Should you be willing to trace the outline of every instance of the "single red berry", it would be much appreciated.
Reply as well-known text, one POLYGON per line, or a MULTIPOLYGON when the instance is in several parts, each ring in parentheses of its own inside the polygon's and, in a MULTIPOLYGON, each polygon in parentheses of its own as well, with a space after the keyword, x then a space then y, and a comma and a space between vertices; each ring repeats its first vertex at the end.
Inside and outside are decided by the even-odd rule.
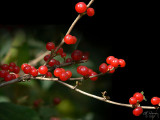
POLYGON ((65 72, 67 73, 69 78, 71 78, 72 74, 72 72, 68 70, 65 72))
POLYGON ((47 72, 45 75, 45 77, 50 78, 52 77, 52 73, 51 72, 47 72))
POLYGON ((74 43, 74 39, 72 35, 69 34, 64 37, 64 42, 67 44, 73 44, 74 43))
POLYGON ((91 73, 94 72, 92 69, 88 68, 89 76, 91 76, 91 73))
POLYGON ((81 59, 82 60, 88 60, 89 54, 88 52, 84 53, 83 52, 81 59))
POLYGON ((77 40, 78 39, 74 36, 72 36, 73 38, 73 44, 76 44, 77 40))
POLYGON ((67 73, 66 72, 62 72, 59 77, 61 81, 65 81, 68 80, 69 77, 67 73))
MULTIPOLYGON (((99 78, 97 77, 96 77, 89 78, 93 81, 95 81, 99 78)), ((98 74, 95 72, 91 72, 90 76, 93 76, 98 74)))
POLYGON ((42 74, 46 74, 48 72, 48 68, 44 65, 42 67, 41 65, 38 69, 39 73, 42 74))
POLYGON ((30 74, 31 68, 30 66, 27 66, 23 68, 23 72, 26 74, 30 74))
POLYGON ((106 58, 106 62, 107 64, 111 64, 111 61, 116 57, 112 56, 110 56, 106 58))
POLYGON ((84 13, 86 11, 87 7, 87 5, 83 2, 78 2, 75 6, 75 10, 79 13, 84 13))
POLYGON ((64 58, 66 57, 66 53, 64 51, 62 54, 61 52, 61 57, 64 58))
POLYGON ((14 67, 17 65, 13 62, 12 62, 8 65, 14 67))
POLYGON ((42 99, 38 99, 33 102, 33 106, 36 108, 40 106, 43 102, 43 100, 42 99))
POLYGON ((46 49, 50 51, 53 49, 54 51, 55 47, 55 44, 52 42, 48 42, 46 45, 46 49))
POLYGON ((4 78, 7 74, 8 74, 10 73, 6 70, 0 70, 0 77, 4 78))
POLYGON ((18 77, 14 74, 11 74, 12 78, 12 80, 17 78, 18 77))
MULTIPOLYGON (((55 53, 59 54, 62 54, 63 52, 63 48, 59 48, 57 52, 55 53)), ((56 46, 56 48, 57 48, 57 47, 56 46)))
POLYGON ((81 60, 82 56, 82 52, 79 50, 74 50, 71 55, 71 56, 74 61, 78 61, 81 60))
POLYGON ((108 65, 109 74, 110 73, 114 73, 115 71, 114 67, 112 65, 108 65))
POLYGON ((23 63, 21 66, 22 71, 24 68, 24 67, 29 66, 27 63, 23 63))
POLYGON ((119 63, 120 67, 125 67, 126 63, 123 59, 119 59, 119 63))
POLYGON ((20 69, 18 66, 16 66, 13 68, 13 72, 17 74, 19 73, 20 69))
POLYGON ((56 61, 56 65, 60 65, 60 63, 57 59, 56 61))
POLYGON ((62 72, 65 72, 65 69, 61 68, 60 68, 62 72))
POLYGON ((54 71, 54 76, 59 77, 61 75, 62 71, 60 68, 56 68, 54 71))
POLYGON ((92 16, 96 13, 95 12, 93 8, 88 8, 87 10, 87 14, 88 16, 92 16))
POLYGON ((158 105, 160 102, 160 98, 158 97, 153 97, 151 100, 151 104, 154 105, 158 105))
POLYGON ((65 62, 68 63, 72 62, 72 58, 67 58, 65 62))
POLYGON ((118 67, 119 64, 119 60, 116 58, 115 58, 109 63, 114 67, 118 67))
POLYGON ((48 64, 49 64, 50 68, 51 67, 55 65, 56 65, 57 61, 55 59, 51 59, 48 64))
POLYGON ((106 73, 108 71, 108 67, 106 63, 102 63, 99 67, 99 71, 103 73, 106 73))
POLYGON ((61 100, 59 97, 56 97, 53 99, 53 103, 56 105, 60 104, 61 100))
POLYGON ((138 107, 133 110, 133 115, 138 116, 139 116, 143 113, 143 109, 140 107, 138 107))
POLYGON ((8 70, 9 69, 9 65, 7 64, 2 64, 1 69, 4 70, 8 70))
POLYGON ((137 103, 137 99, 135 97, 132 97, 129 99, 129 103, 133 105, 137 103))
POLYGON ((7 74, 4 78, 5 81, 9 81, 12 80, 12 75, 11 74, 7 74))
POLYGON ((77 72, 82 75, 84 76, 89 75, 89 69, 85 66, 81 66, 77 67, 77 72))
POLYGON ((132 96, 134 97, 139 101, 137 102, 142 102, 143 100, 143 95, 141 93, 137 92, 132 96))
POLYGON ((14 67, 13 66, 9 66, 9 71, 12 72, 14 71, 14 67))
POLYGON ((38 70, 36 69, 31 69, 30 74, 35 77, 38 75, 38 70))
POLYGON ((49 57, 50 59, 50 54, 49 54, 44 57, 44 61, 48 61, 49 57))

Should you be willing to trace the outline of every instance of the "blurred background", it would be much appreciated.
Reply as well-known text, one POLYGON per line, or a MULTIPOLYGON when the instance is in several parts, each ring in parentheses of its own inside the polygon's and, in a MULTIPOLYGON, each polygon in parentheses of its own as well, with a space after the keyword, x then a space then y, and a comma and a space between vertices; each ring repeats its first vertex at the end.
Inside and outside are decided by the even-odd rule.
MULTIPOLYGON (((159 79, 158 73, 159 63, 158 59, 159 47, 159 20, 156 14, 156 10, 139 5, 134 6, 134 4, 129 3, 125 4, 121 3, 112 3, 108 2, 104 4, 100 1, 95 1, 92 6, 95 10, 95 16, 92 17, 84 16, 78 22, 71 33, 71 34, 76 36, 78 40, 75 45, 63 45, 64 50, 67 54, 67 58, 71 56, 72 51, 76 49, 89 52, 90 54, 88 62, 83 64, 97 72, 99 65, 105 61, 106 57, 111 55, 125 60, 127 64, 125 68, 120 68, 116 70, 114 74, 109 74, 102 76, 95 82, 88 80, 83 82, 83 84, 77 88, 79 88, 87 92, 100 96, 102 91, 107 91, 107 95, 110 96, 111 100, 124 103, 128 103, 129 98, 136 92, 144 91, 144 95, 147 97, 147 102, 142 102, 142 105, 150 105, 150 99, 154 96, 160 96, 158 89, 159 85, 158 83, 159 79)), ((51 120, 77 120, 113 120, 118 118, 123 119, 148 119, 143 115, 136 117, 132 115, 132 109, 113 105, 96 100, 80 94, 55 82, 32 80, 28 82, 15 83, 15 84, 0 88, 0 120, 15 120, 19 119, 24 120, 51 120)), ((46 51, 45 46, 47 42, 51 41, 58 45, 77 15, 74 9, 74 5, 80 0, 71 1, 66 1, 62 4, 57 2, 52 6, 45 9, 39 9, 42 7, 37 5, 37 8, 30 11, 27 11, 28 13, 17 11, 12 20, 11 20, 3 16, 1 20, 6 19, 0 25, 0 61, 7 63, 14 62, 20 67, 22 63, 26 63, 38 56, 46 51)), ((73 77, 81 77, 75 72, 77 65, 63 68, 73 71, 73 77)), ((63 62, 63 58, 57 57, 55 58, 61 62, 63 62)), ((45 62, 43 60, 37 64, 37 67, 45 62)), ((85 0, 85 4, 89 2, 89 0, 85 0)), ((68 83, 73 85, 76 83, 68 82, 68 83)), ((147 112, 152 110, 143 110, 147 112)), ((152 112, 156 112, 153 109, 152 112)))

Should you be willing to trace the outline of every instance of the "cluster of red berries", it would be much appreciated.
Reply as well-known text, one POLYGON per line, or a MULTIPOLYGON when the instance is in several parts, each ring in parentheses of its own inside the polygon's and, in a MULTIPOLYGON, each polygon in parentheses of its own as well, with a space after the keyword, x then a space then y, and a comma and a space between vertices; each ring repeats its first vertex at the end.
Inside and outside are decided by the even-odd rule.
POLYGON ((76 37, 69 34, 64 37, 64 41, 65 43, 70 45, 71 44, 75 44, 77 42, 77 38, 76 37))
POLYGON ((87 8, 87 5, 83 2, 79 2, 75 5, 75 9, 78 13, 82 14, 80 13, 85 13, 86 12, 88 16, 92 16, 96 13, 95 12, 93 8, 87 8))
POLYGON ((45 65, 41 66, 37 69, 36 68, 32 66, 27 64, 28 63, 23 63, 25 64, 22 64, 21 68, 25 74, 29 74, 33 76, 34 77, 35 77, 39 74, 38 73, 45 75, 45 77, 52 77, 52 73, 47 71, 49 70, 48 69, 45 65))
POLYGON ((139 116, 143 113, 143 109, 139 106, 138 106, 140 102, 142 102, 144 98, 144 95, 141 93, 137 92, 133 95, 134 96, 130 98, 129 101, 130 104, 135 106, 137 108, 134 108, 133 113, 133 115, 138 116, 139 116))
POLYGON ((56 68, 53 73, 54 73, 54 76, 59 78, 61 81, 65 81, 69 79, 72 75, 72 72, 68 70, 66 72, 65 69, 61 68, 56 68))
MULTIPOLYGON (((98 74, 91 69, 85 66, 78 66, 77 69, 77 73, 78 73, 86 77, 97 75, 98 74)), ((95 81, 99 78, 97 77, 96 77, 89 78, 93 81, 95 81)))
POLYGON ((109 73, 114 73, 115 72, 115 68, 120 67, 125 67, 126 63, 123 59, 119 59, 114 57, 115 56, 110 56, 106 58, 106 63, 102 63, 99 67, 99 71, 102 73, 107 73, 105 72, 109 71, 109 73), (107 65, 108 64, 110 65, 107 65))
POLYGON ((20 76, 18 74, 20 70, 21 69, 17 66, 16 65, 14 62, 12 62, 8 65, 9 64, 3 64, 0 66, 1 70, 0 71, 0 76, 2 79, 3 77, 5 81, 9 81, 17 78, 18 77, 20 76))

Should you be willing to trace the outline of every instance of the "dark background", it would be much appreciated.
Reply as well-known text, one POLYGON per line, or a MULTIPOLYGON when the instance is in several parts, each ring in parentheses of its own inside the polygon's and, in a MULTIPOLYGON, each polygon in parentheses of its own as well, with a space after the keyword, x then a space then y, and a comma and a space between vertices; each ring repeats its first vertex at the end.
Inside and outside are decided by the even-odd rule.
MULTIPOLYGON (((91 17, 85 16, 76 24, 75 29, 81 32, 87 40, 87 42, 94 46, 94 49, 102 47, 101 48, 103 52, 108 46, 109 54, 113 55, 118 58, 122 58, 125 59, 127 64, 125 68, 117 71, 112 77, 112 87, 109 91, 109 95, 111 98, 111 100, 124 103, 128 103, 128 99, 136 92, 144 91, 146 97, 148 101, 141 104, 144 105, 150 105, 150 99, 154 96, 160 96, 158 89, 159 85, 159 57, 159 17, 158 19, 159 14, 156 8, 156 4, 147 3, 115 2, 101 1, 95 0, 92 6, 95 10, 95 16, 91 17)), ((74 9, 74 5, 78 2, 78 0, 74 1, 68 1, 48 3, 43 5, 37 5, 33 7, 29 6, 30 9, 25 10, 21 12, 20 10, 16 11, 13 15, 12 13, 8 15, 6 24, 22 24, 25 28, 32 27, 42 26, 49 25, 66 25, 66 31, 72 22, 76 18, 77 14, 74 9)), ((97 112, 101 119, 108 119, 105 112, 111 113, 110 119, 137 119, 137 118, 132 115, 132 109, 114 105, 110 105, 110 109, 105 110, 106 104, 108 103, 99 102, 95 103, 103 107, 98 107, 98 111, 93 105, 93 110, 97 112)), ((138 119, 144 119, 146 118, 142 115, 138 119)), ((87 0, 86 3, 90 0, 87 0)))

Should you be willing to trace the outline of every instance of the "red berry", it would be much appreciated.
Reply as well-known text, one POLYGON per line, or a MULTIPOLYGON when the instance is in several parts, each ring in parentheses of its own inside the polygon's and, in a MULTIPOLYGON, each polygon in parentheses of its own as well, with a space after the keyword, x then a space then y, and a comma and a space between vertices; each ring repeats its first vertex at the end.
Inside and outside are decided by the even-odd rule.
MULTIPOLYGON (((96 77, 89 78, 93 81, 95 81, 99 78, 97 77, 96 77)), ((90 76, 93 76, 98 74, 95 72, 91 72, 90 76)))
POLYGON ((57 105, 61 102, 61 99, 57 97, 56 96, 53 100, 53 102, 56 106, 57 105))
POLYGON ((14 67, 13 66, 9 66, 9 71, 12 72, 14 71, 14 67))
POLYGON ((69 34, 64 37, 64 42, 67 44, 73 44, 74 43, 74 39, 72 35, 69 34))
POLYGON ((13 62, 12 62, 8 65, 14 67, 17 65, 13 62))
POLYGON ((140 107, 138 107, 133 110, 133 115, 138 116, 139 116, 143 113, 143 109, 140 107))
POLYGON ((77 40, 78 39, 74 36, 72 36, 73 38, 73 43, 71 44, 76 44, 77 40))
POLYGON ((60 68, 62 72, 65 72, 65 69, 61 68, 60 68))
POLYGON ((49 54, 44 57, 44 61, 48 61, 49 57, 50 59, 50 54, 49 54))
POLYGON ((39 73, 42 74, 46 74, 48 72, 48 68, 44 65, 42 67, 41 65, 38 69, 39 73))
POLYGON ((109 73, 114 73, 115 71, 114 67, 112 65, 108 65, 109 73))
POLYGON ((12 75, 11 74, 7 74, 4 78, 5 81, 9 81, 12 80, 12 75))
POLYGON ((88 8, 87 10, 87 14, 88 16, 92 16, 96 13, 95 12, 93 8, 88 8))
POLYGON ((61 55, 62 58, 65 58, 66 57, 66 53, 64 51, 61 55))
POLYGON ((56 65, 60 65, 60 63, 57 59, 56 61, 56 65))
POLYGON ((126 63, 123 59, 119 59, 119 63, 120 67, 125 67, 126 63))
POLYGON ((72 62, 72 58, 67 58, 65 62, 68 63, 72 62))
POLYGON ((18 66, 16 66, 13 68, 13 72, 17 74, 19 73, 20 69, 18 66))
POLYGON ((143 95, 141 93, 137 92, 132 96, 134 97, 139 101, 137 102, 142 102, 143 100, 143 95))
POLYGON ((55 65, 56 65, 57 61, 55 59, 51 59, 48 64, 49 64, 50 68, 51 67, 55 65))
POLYGON ((133 105, 137 103, 137 99, 135 97, 132 97, 129 99, 129 103, 133 105))
POLYGON ((67 73, 66 72, 62 72, 59 77, 61 81, 66 81, 69 77, 67 73))
POLYGON ((61 75, 62 71, 60 68, 56 68, 54 71, 54 76, 59 77, 61 75))
POLYGON ((51 78, 52 77, 52 73, 51 72, 47 72, 45 75, 45 77, 51 78))
POLYGON ((12 80, 17 78, 18 77, 14 74, 11 74, 12 78, 12 80))
POLYGON ((2 64, 1 67, 2 70, 8 70, 9 69, 9 65, 5 64, 2 64))
POLYGON ((89 54, 88 52, 84 53, 83 54, 81 60, 88 60, 89 54))
POLYGON ((53 49, 54 51, 55 47, 55 44, 52 42, 48 42, 46 45, 46 49, 50 51, 53 49))
POLYGON ((151 100, 152 105, 158 105, 160 102, 160 98, 156 97, 153 97, 151 100))
POLYGON ((65 72, 67 73, 69 78, 71 78, 72 74, 72 72, 68 70, 65 72))
POLYGON ((30 66, 26 63, 25 63, 21 65, 21 68, 23 71, 24 67, 28 66, 30 66))
POLYGON ((79 50, 74 50, 71 55, 71 56, 74 61, 78 61, 81 60, 82 56, 82 52, 79 50))
POLYGON ((4 78, 7 74, 8 74, 10 73, 6 70, 0 70, 0 77, 4 78))
POLYGON ((80 2, 75 5, 75 10, 79 13, 84 13, 86 11, 87 7, 87 6, 84 2, 80 2))
POLYGON ((89 69, 85 66, 81 66, 77 67, 77 72, 82 75, 84 76, 89 75, 89 69))
POLYGON ((91 76, 91 73, 94 72, 92 69, 88 68, 89 76, 91 76))
POLYGON ((119 60, 116 58, 115 58, 109 63, 114 67, 118 67, 119 64, 119 60))
POLYGON ((36 69, 31 69, 30 74, 35 77, 38 75, 38 70, 36 69))
POLYGON ((23 72, 26 74, 30 74, 31 68, 30 66, 26 66, 25 68, 24 66, 23 72))
POLYGON ((108 67, 106 63, 102 63, 99 67, 99 71, 103 73, 106 73, 108 71, 108 67))
POLYGON ((116 57, 112 56, 110 56, 106 58, 106 62, 107 64, 111 64, 111 61, 116 57))
POLYGON ((63 48, 59 48, 57 52, 55 53, 59 54, 62 54, 63 52, 63 48))

